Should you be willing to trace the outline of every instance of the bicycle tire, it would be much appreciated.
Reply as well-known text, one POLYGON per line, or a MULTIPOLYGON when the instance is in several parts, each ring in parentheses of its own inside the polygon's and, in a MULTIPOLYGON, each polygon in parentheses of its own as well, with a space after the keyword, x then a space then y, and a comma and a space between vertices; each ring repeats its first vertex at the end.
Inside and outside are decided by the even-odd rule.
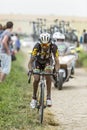
POLYGON ((62 90, 63 84, 63 73, 59 73, 59 84, 58 89, 61 90, 62 90))
POLYGON ((40 102, 39 115, 40 122, 42 125, 44 113, 44 89, 45 85, 44 87, 45 84, 42 83, 40 87, 41 90, 40 95, 40 102))

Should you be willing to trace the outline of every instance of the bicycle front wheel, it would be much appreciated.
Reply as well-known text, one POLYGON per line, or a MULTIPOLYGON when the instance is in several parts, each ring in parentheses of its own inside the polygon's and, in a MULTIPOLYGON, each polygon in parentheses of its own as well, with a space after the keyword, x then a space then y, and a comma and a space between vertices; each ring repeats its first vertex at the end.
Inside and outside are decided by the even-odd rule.
POLYGON ((44 90, 45 84, 41 84, 40 89, 41 89, 40 96, 40 109, 39 110, 40 122, 42 125, 44 113, 44 90))

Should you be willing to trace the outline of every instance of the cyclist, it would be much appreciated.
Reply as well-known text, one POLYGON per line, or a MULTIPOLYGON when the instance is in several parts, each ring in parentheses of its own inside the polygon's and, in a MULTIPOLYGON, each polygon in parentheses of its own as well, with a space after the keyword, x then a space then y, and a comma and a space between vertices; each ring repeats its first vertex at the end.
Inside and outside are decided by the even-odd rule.
POLYGON ((68 52, 68 47, 69 47, 65 41, 65 38, 64 34, 63 34, 59 32, 55 32, 53 35, 53 40, 57 46, 59 51, 59 55, 61 55, 61 53, 65 55, 69 54, 71 52, 68 52))
MULTIPOLYGON (((50 34, 46 32, 45 33, 41 33, 38 41, 33 48, 30 59, 28 65, 29 71, 32 71, 33 67, 35 68, 33 69, 38 71, 43 70, 50 73, 51 71, 52 73, 52 55, 53 55, 55 62, 55 66, 54 66, 56 71, 60 70, 59 69, 59 61, 58 57, 59 53, 58 55, 58 50, 56 45, 52 43, 50 36, 50 34)), ((37 101, 37 95, 36 97, 38 87, 39 79, 40 81, 40 76, 38 75, 34 75, 33 90, 33 95, 32 100, 30 104, 31 107, 34 108, 35 108, 37 101)), ((46 76, 47 92, 47 101, 46 99, 47 106, 51 106, 52 105, 51 96, 51 78, 50 76, 46 76)))
MULTIPOLYGON (((59 55, 72 55, 71 48, 70 50, 70 45, 65 42, 65 35, 59 32, 55 32, 53 35, 53 40, 57 46, 58 47, 59 55)), ((71 74, 73 75, 75 72, 75 68, 76 60, 72 60, 72 65, 71 74)), ((75 54, 77 58, 77 54, 75 52, 75 54)))

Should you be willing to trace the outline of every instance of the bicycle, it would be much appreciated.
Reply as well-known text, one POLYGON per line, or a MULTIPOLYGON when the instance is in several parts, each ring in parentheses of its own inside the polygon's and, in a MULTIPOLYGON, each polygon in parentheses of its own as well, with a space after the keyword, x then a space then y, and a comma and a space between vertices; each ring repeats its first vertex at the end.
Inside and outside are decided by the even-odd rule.
POLYGON ((31 73, 31 72, 27 75, 29 75, 28 82, 29 84, 31 80, 31 75, 33 74, 40 75, 40 80, 39 84, 40 88, 39 100, 37 102, 36 108, 37 108, 39 112, 39 117, 41 125, 43 121, 44 112, 44 108, 46 108, 46 104, 44 100, 44 90, 46 86, 45 81, 45 76, 49 76, 50 75, 51 76, 55 74, 51 73, 47 73, 43 71, 39 72, 35 72, 31 73))

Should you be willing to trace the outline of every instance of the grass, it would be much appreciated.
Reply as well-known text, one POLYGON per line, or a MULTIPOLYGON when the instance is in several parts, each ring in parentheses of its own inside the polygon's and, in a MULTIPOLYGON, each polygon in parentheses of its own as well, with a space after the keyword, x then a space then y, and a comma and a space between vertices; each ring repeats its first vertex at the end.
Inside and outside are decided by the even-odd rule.
POLYGON ((12 63, 12 66, 11 73, 7 76, 5 81, 1 84, 0 85, 0 130, 48 130, 49 128, 53 130, 55 130, 57 129, 59 125, 57 121, 54 120, 54 115, 51 114, 47 108, 46 109, 45 117, 43 125, 40 125, 38 118, 38 113, 36 109, 34 110, 33 110, 29 107, 30 99, 31 101, 32 91, 32 83, 30 84, 28 84, 28 78, 25 70, 23 66, 25 57, 24 56, 21 51, 17 55, 17 60, 12 63))
POLYGON ((87 68, 87 52, 82 51, 82 52, 79 53, 79 55, 78 66, 82 67, 87 68))

